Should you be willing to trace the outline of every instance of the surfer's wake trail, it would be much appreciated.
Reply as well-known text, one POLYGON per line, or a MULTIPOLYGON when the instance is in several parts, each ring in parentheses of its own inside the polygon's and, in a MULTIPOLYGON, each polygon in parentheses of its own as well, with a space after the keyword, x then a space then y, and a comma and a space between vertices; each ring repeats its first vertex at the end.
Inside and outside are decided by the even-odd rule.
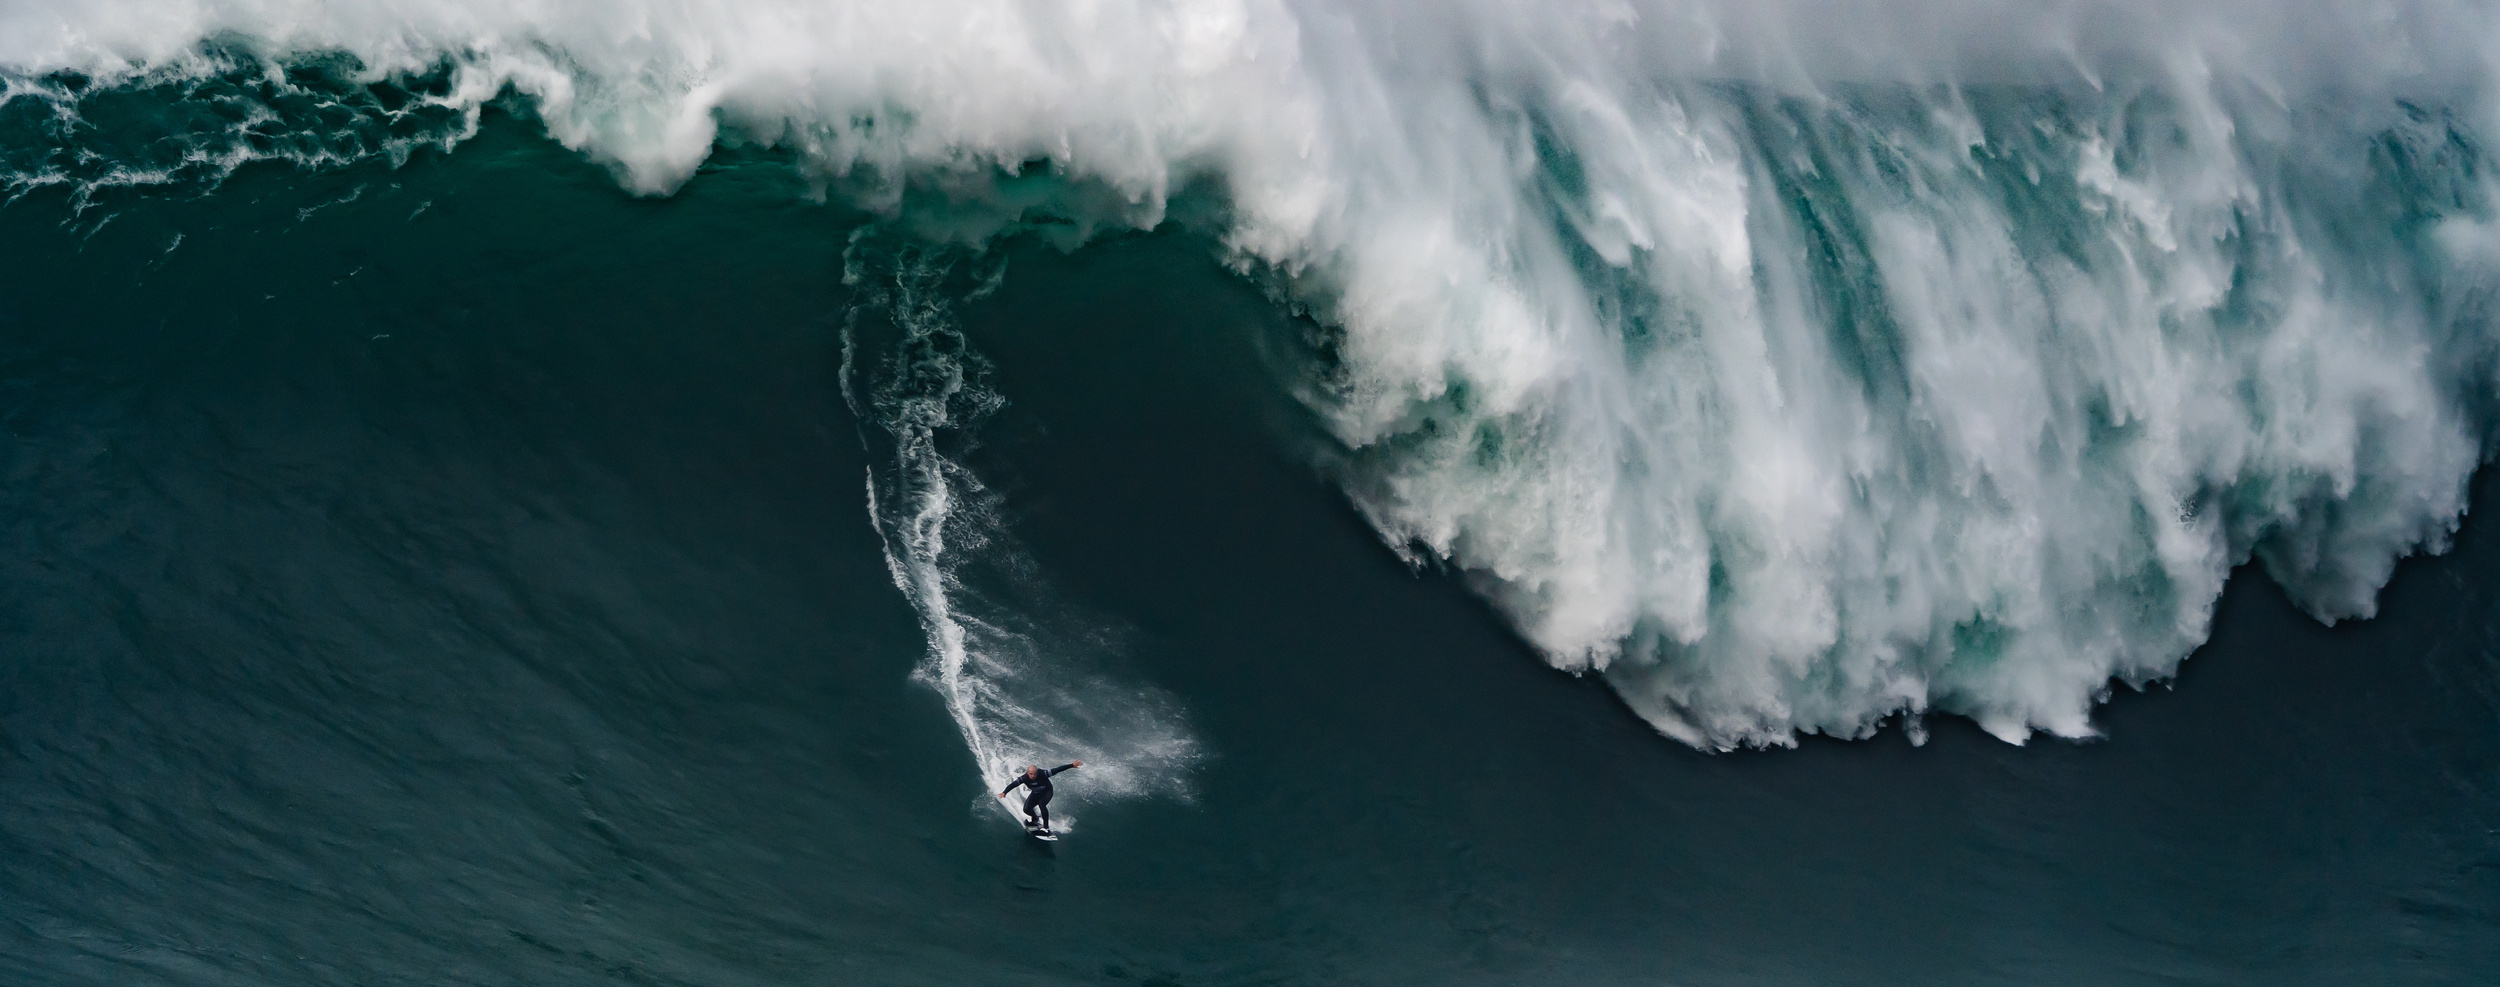
MULTIPOLYGON (((1005 403, 985 382, 986 368, 953 322, 952 299, 985 295, 1003 271, 995 264, 969 285, 950 275, 978 261, 904 247, 889 251, 865 230, 846 255, 844 280, 860 292, 844 328, 843 392, 856 416, 883 434, 864 436, 878 452, 891 452, 891 470, 871 469, 867 487, 870 518, 884 538, 887 564, 897 586, 918 612, 930 646, 918 676, 941 695, 986 784, 994 788, 1030 765, 1087 760, 1083 773, 1063 776, 1061 784, 1092 796, 1188 795, 1186 773, 1198 750, 1171 698, 1149 688, 1121 684, 1089 668, 1089 659, 1118 647, 1115 631, 1088 623, 1046 592, 1006 535, 995 497, 963 462, 982 420, 1005 403), (873 366, 862 366, 862 349, 883 343, 891 353, 873 366)), ((1077 814, 1063 801, 1052 810, 1055 829, 1072 830, 1077 814)))
MULTIPOLYGON (((1657 728, 1695 745, 1790 744, 1801 731, 1855 737, 1936 711, 1967 715, 2002 738, 2090 735, 2090 708, 2112 683, 2164 677, 2202 640, 2228 570, 2253 555, 2319 618, 2367 615, 2398 556, 2444 547, 2492 435, 2493 87, 2500 25, 2485 7, 2434 2, 1977 5, 1941 0, 1891 4, 1114 2, 1061 7, 991 0, 893 5, 404 0, 333 4, 28 0, 0 12, 10 189, 65 185, 92 211, 125 187, 204 189, 252 159, 326 165, 458 143, 502 94, 641 193, 671 192, 723 141, 773 144, 800 157, 823 192, 895 215, 934 251, 1024 229, 1079 243, 1098 231, 1156 226, 1184 188, 1221 200, 1204 223, 1231 263, 1316 319, 1308 360, 1290 382, 1338 441, 1326 464, 1385 539, 1415 560, 1459 567, 1557 667, 1597 671, 1657 728), (131 116, 132 92, 169 96, 182 113, 131 116)), ((1176 784, 1190 744, 1160 699, 1098 704, 1099 679, 1042 671, 1036 612, 997 600, 1013 582, 983 488, 947 451, 996 402, 943 313, 968 288, 905 263, 847 274, 877 292, 900 341, 857 401, 896 449, 870 493, 897 579, 930 630, 930 675, 989 779, 1019 761, 1103 754, 1081 785, 1146 790, 1176 784), (1096 751, 1113 736, 1163 761, 1096 751)))

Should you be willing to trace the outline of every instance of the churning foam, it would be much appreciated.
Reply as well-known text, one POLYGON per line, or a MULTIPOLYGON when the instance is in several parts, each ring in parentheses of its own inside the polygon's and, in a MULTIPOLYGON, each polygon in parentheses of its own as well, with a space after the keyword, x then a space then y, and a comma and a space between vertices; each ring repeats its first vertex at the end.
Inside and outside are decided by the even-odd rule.
POLYGON ((2397 556, 2444 544, 2491 431, 2492 161, 2486 156, 2496 16, 2486 3, 1329 3, 1262 0, 824 4, 791 2, 30 0, 0 10, 0 58, 13 93, 76 109, 56 69, 114 83, 325 51, 351 53, 365 77, 449 72, 420 103, 466 116, 507 89, 528 98, 551 132, 646 193, 674 189, 724 137, 794 147, 840 193, 894 208, 911 180, 980 200, 992 177, 1045 161, 1088 193, 1052 207, 1097 224, 1155 225, 1174 188, 1208 179, 1229 195, 1221 238, 1241 268, 1274 277, 1330 327, 1299 390, 1339 437, 1346 490, 1392 545, 1462 567, 1558 667, 1599 671, 1658 728, 1695 745, 1784 744, 1803 730, 1862 737, 1896 714, 1963 713, 2002 737, 2090 734, 2089 708, 2111 682, 2164 676, 2203 638, 2228 567, 2253 553, 2319 617, 2366 615, 2397 556))

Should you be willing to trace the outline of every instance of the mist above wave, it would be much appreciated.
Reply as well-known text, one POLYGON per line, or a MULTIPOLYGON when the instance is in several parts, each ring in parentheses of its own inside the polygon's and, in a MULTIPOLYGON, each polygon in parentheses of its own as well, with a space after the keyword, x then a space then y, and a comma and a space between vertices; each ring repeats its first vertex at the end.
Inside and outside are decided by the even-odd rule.
MULTIPOLYGON (((1861 737, 1894 716, 1963 713, 2002 737, 2090 734, 2090 706, 2112 683, 2165 676, 2202 639, 2228 568, 2253 554, 2319 617, 2366 616, 2396 557, 2445 543, 2491 432, 2489 96, 2495 15, 2481 4, 1396 3, 146 3, 20 3, 0 12, 0 52, 12 101, 77 121, 95 91, 269 72, 267 86, 220 98, 276 104, 290 60, 326 56, 351 81, 429 80, 348 117, 432 122, 322 154, 380 154, 411 139, 457 141, 489 99, 519 93, 557 139, 610 165, 629 189, 671 191, 725 138, 794 148, 830 190, 898 210, 908 181, 934 182, 987 218, 958 230, 976 238, 1030 210, 1055 211, 1083 228, 1160 224, 1173 189, 1208 180, 1228 198, 1218 234, 1241 268, 1274 279, 1326 326, 1297 388, 1343 445, 1333 462, 1351 497, 1395 547, 1464 569, 1558 667, 1599 671, 1660 730, 1697 745, 1782 744, 1804 731, 1861 737), (1041 168, 1075 179, 1047 203, 1003 193, 997 178, 1041 168)), ((327 124, 271 111, 229 132, 226 157, 327 161, 265 133, 327 124)), ((71 153, 35 159, 14 180, 140 181, 71 153)))

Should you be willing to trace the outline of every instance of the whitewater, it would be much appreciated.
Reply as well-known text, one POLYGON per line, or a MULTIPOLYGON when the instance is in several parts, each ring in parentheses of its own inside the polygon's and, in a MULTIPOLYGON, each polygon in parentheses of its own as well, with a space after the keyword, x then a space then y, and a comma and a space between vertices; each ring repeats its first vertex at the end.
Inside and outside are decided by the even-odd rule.
MULTIPOLYGON (((2002 739, 2091 736, 2093 707, 2114 685, 2165 678, 2205 637, 2226 576, 2252 557, 2320 620, 2369 616, 2397 558, 2445 547, 2493 436, 2491 101, 2500 18, 2478 3, 1588 3, 962 2, 913 4, 32 0, 0 8, 0 124, 17 133, 0 178, 14 193, 66 184, 93 224, 128 190, 207 194, 237 166, 274 158, 312 167, 454 147, 505 99, 640 194, 670 194, 722 144, 770 145, 800 160, 818 191, 888 215, 922 241, 972 250, 1003 235, 1044 235, 1066 246, 1168 222, 1202 192, 1221 206, 1191 213, 1237 270, 1310 319, 1282 374, 1334 440, 1313 454, 1388 544, 1417 564, 1462 572, 1555 667, 1600 675, 1655 728, 1695 746, 1784 745, 1809 732, 1854 738, 1936 713, 1968 716, 2002 739), (114 115, 127 92, 175 93, 198 112, 135 122, 114 115)), ((931 622, 943 583, 893 527, 899 584, 931 622)))

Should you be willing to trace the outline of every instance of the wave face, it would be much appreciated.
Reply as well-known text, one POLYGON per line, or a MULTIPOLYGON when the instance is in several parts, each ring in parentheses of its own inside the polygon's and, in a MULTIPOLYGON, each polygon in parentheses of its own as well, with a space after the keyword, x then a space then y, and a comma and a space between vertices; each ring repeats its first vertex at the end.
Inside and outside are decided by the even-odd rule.
POLYGON ((1382 536, 1414 561, 1462 568, 1558 668, 1596 671, 1658 729, 1696 746, 1785 745, 1803 731, 1863 737, 1894 717, 1966 714, 2000 737, 2083 736, 2110 682, 2161 678, 2203 639, 2226 573, 2252 554, 2317 617, 2366 616, 2396 557, 2445 545, 2490 436, 2488 290, 2496 250, 2487 141, 2495 16, 2469 4, 1973 4, 1113 2, 1089 5, 511 2, 35 2, 0 13, 12 188, 68 183, 84 203, 124 186, 209 186, 243 162, 274 157, 315 165, 455 144, 507 93, 637 193, 672 191, 724 140, 793 151, 825 193, 910 217, 940 240, 1042 228, 1069 239, 1163 223, 1177 189, 1211 185, 1226 204, 1209 223, 1235 265, 1317 319, 1293 385, 1339 441, 1330 465, 1382 536), (128 119, 116 99, 137 90, 174 91, 196 112, 128 119))

